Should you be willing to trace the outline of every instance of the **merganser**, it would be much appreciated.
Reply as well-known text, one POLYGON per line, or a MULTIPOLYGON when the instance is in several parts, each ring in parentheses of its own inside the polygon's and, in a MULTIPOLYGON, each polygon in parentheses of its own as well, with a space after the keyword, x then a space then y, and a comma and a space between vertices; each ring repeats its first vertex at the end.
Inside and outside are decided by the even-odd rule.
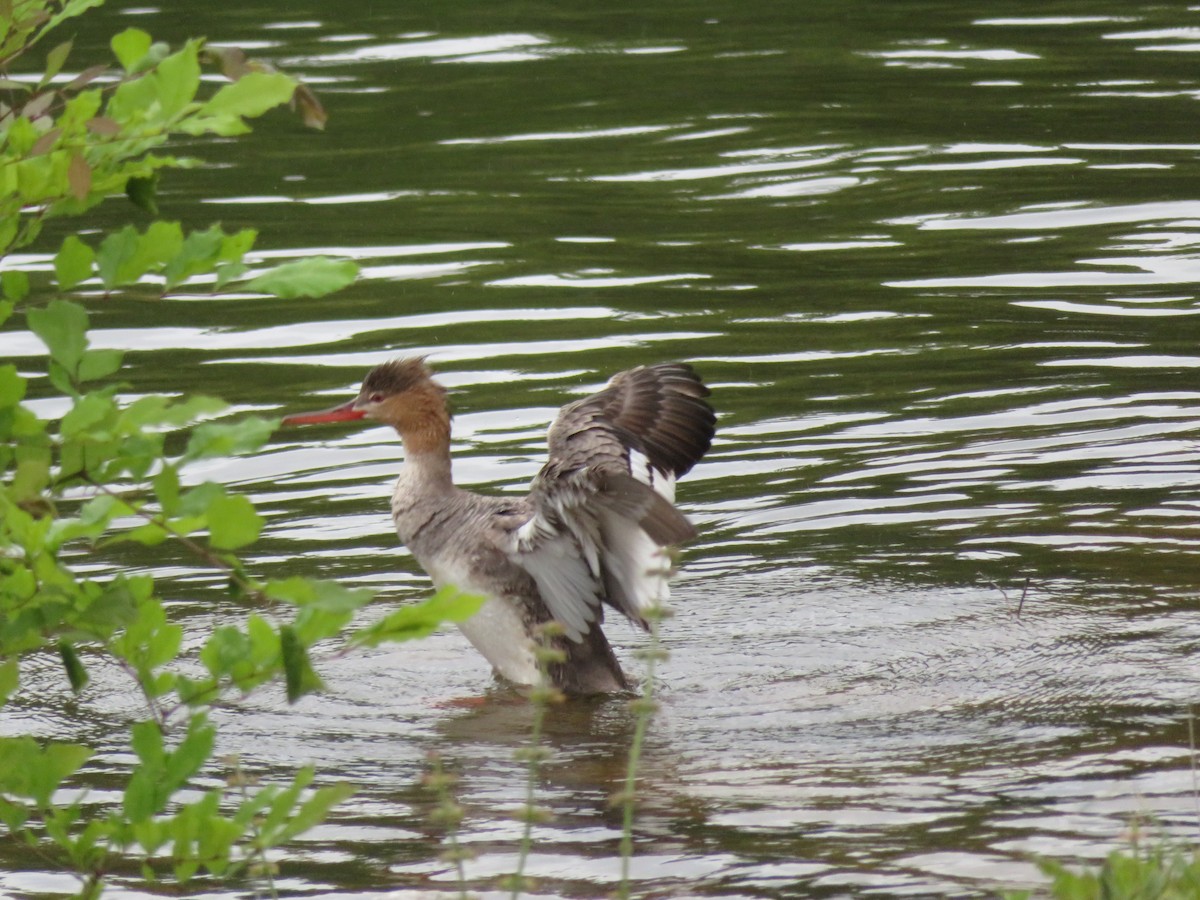
POLYGON ((284 417, 285 425, 371 419, 394 427, 401 437, 405 458, 390 503, 396 531, 437 587, 451 586, 486 597, 480 611, 458 626, 502 678, 522 686, 539 684, 535 637, 538 626, 555 619, 561 633, 552 639, 564 660, 547 666, 551 683, 566 694, 581 695, 627 691, 629 684, 601 627, 606 603, 643 628, 649 628, 644 611, 666 601, 673 564, 670 548, 696 536, 696 529, 674 505, 675 480, 689 471, 711 447, 716 415, 705 399, 710 393, 689 365, 677 363, 641 366, 616 374, 601 391, 562 407, 548 433, 549 457, 525 496, 485 496, 458 488, 451 479, 451 418, 443 388, 421 357, 386 362, 369 371, 356 398, 330 410, 284 417))

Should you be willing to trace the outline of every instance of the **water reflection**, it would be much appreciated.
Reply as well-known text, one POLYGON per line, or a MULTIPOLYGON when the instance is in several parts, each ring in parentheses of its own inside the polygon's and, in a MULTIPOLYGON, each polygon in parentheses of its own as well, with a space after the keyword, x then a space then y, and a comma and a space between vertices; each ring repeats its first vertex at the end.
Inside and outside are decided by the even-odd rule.
MULTIPOLYGON (((1200 409, 1193 321, 1200 205, 1192 189, 1195 26, 1177 10, 1137 3, 1052 16, 982 5, 862 4, 807 10, 802 22, 763 4, 547 13, 470 3, 426 12, 350 2, 333 11, 301 3, 287 13, 258 7, 177 10, 174 26, 259 51, 320 87, 332 115, 329 133, 305 140, 275 122, 174 183, 168 212, 196 226, 262 227, 265 261, 325 253, 360 259, 368 276, 340 298, 282 303, 243 297, 170 303, 93 297, 93 345, 129 351, 127 396, 206 389, 269 415, 348 395, 367 368, 392 356, 427 353, 454 394, 457 478, 487 491, 522 491, 543 457, 545 428, 557 407, 623 367, 672 358, 691 359, 714 387, 721 427, 713 454, 679 489, 704 537, 685 553, 658 720, 647 753, 635 879, 641 893, 756 896, 966 895, 1035 878, 1028 853, 1098 860, 1123 836, 1130 814, 1153 812, 1168 833, 1191 838, 1196 828, 1184 710, 1196 694, 1200 621, 1194 587, 1200 540, 1200 409)), ((528 709, 499 688, 455 633, 321 665, 330 692, 290 708, 275 694, 218 713, 232 749, 270 770, 304 761, 362 786, 355 801, 309 841, 281 883, 290 892, 443 896, 454 890, 417 781, 430 748, 462 774, 474 888, 512 867, 523 773, 511 754, 528 732, 528 709)), ((385 500, 401 453, 390 431, 373 428, 279 435, 264 453, 196 472, 249 490, 270 520, 252 569, 268 577, 303 572, 377 587, 381 611, 425 593, 426 582, 392 536, 385 500)), ((554 710, 549 727, 557 757, 540 784, 558 820, 539 829, 533 868, 547 895, 602 896, 615 885, 617 824, 608 802, 628 751, 629 712, 618 702, 554 710)), ((85 704, 73 708, 53 658, 31 664, 32 695, 11 724, 50 737, 81 733, 99 742, 136 713, 119 673, 97 671, 85 704)), ((155 572, 193 624, 236 614, 192 560, 162 552, 89 558, 88 565, 155 572)), ((0 892, 22 895, 62 888, 54 877, 6 857, 0 892)), ((13 330, 0 334, 0 355, 32 370, 40 344, 13 330)), ((98 798, 128 762, 108 752, 94 774, 98 798)), ((158 13, 141 8, 111 18, 156 29, 158 13)), ((50 269, 46 252, 8 261, 38 275, 50 269)), ((40 373, 31 372, 33 406, 50 413, 40 373)), ((613 628, 627 658, 641 636, 613 628)))

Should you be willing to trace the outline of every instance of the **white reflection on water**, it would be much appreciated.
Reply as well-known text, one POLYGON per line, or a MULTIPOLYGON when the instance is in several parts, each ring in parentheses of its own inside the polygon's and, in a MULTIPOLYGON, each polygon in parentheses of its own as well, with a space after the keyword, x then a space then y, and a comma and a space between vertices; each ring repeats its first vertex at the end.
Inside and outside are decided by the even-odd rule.
POLYGON ((1008 230, 1031 231, 1050 229, 1058 229, 1170 219, 1200 217, 1200 200, 1176 200, 1109 206, 1105 205, 1071 204, 1068 209, 1032 210, 993 216, 974 216, 967 214, 955 214, 908 216, 888 220, 888 224, 916 226, 923 230, 1008 230))

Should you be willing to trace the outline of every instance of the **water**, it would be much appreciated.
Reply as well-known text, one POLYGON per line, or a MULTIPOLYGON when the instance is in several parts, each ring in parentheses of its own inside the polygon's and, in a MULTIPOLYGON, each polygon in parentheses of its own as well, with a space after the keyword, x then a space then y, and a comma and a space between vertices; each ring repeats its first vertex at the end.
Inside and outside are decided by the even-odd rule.
MULTIPOLYGON (((1197 138, 1197 10, 1138 3, 927 3, 582 5, 301 3, 179 10, 105 9, 76 40, 77 53, 131 23, 174 41, 189 33, 247 47, 311 81, 332 113, 327 134, 307 134, 281 112, 248 139, 203 150, 217 166, 169 178, 163 213, 193 226, 257 227, 272 261, 329 251, 360 259, 366 277, 340 296, 314 301, 113 298, 93 305, 96 345, 129 349, 131 391, 215 391, 245 411, 290 412, 348 396, 369 366, 396 355, 427 353, 454 393, 458 480, 487 490, 520 491, 538 467, 554 410, 627 365, 671 359, 691 360, 712 385, 721 423, 714 451, 679 490, 703 537, 685 554, 658 717, 647 747, 634 876, 639 894, 737 897, 971 895, 1038 881, 1032 855, 1095 861, 1124 840, 1134 815, 1189 841, 1200 826, 1187 746, 1200 618, 1194 587, 1200 523, 1197 138)), ((430 749, 460 773, 473 889, 513 867, 524 775, 511 755, 529 729, 529 709, 501 688, 455 632, 424 642, 321 663, 329 691, 291 707, 270 691, 219 714, 225 748, 267 776, 309 761, 360 792, 299 847, 280 880, 285 895, 437 897, 455 889, 416 781, 430 749)), ((271 522, 251 561, 257 573, 327 575, 380 590, 379 609, 426 594, 427 582, 391 534, 385 499, 400 453, 385 428, 282 432, 265 453, 204 471, 252 494, 271 522)), ((539 791, 558 818, 537 831, 538 896, 603 897, 616 885, 619 820, 606 804, 621 778, 634 723, 620 701, 556 709, 547 727, 556 754, 539 791)), ((85 736, 101 745, 95 797, 124 769, 118 725, 140 713, 118 673, 97 671, 82 704, 71 704, 53 659, 33 667, 20 725, 48 736, 85 736)), ((192 635, 235 610, 214 578, 184 555, 160 550, 106 562, 155 572, 192 635)), ((9 857, 0 890, 29 897, 64 884, 39 866, 9 857)), ((627 661, 643 639, 616 622, 608 629, 627 661)), ((7 332, 0 353, 28 358, 37 345, 7 332)), ((126 209, 110 204, 105 224, 123 223, 126 209)), ((116 896, 140 895, 118 876, 116 896)))

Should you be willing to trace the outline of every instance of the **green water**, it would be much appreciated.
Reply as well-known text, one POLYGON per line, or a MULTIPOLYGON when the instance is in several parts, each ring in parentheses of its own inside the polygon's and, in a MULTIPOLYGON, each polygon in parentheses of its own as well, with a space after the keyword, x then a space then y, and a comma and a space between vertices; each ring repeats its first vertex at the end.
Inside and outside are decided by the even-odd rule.
MULTIPOLYGON (((326 134, 307 133, 284 111, 267 117, 249 139, 196 149, 214 165, 168 179, 162 213, 192 226, 257 227, 272 261, 324 252, 356 257, 366 276, 346 293, 317 301, 112 298, 92 304, 96 344, 129 350, 131 392, 212 391, 251 411, 295 411, 347 396, 372 364, 424 352, 453 390, 458 480, 485 490, 520 491, 539 466, 553 411, 625 366, 671 359, 690 360, 712 386, 721 421, 715 449, 678 492, 703 535, 687 552, 667 641, 662 713, 650 737, 634 874, 639 895, 762 897, 983 894, 1036 880, 1031 854, 1096 860, 1123 839, 1131 814, 1148 813, 1181 838, 1197 832, 1185 717, 1200 681, 1192 656, 1200 635, 1195 586, 1200 515, 1198 328, 1200 12, 1146 3, 770 3, 589 4, 301 2, 103 10, 81 26, 75 53, 100 52, 109 33, 134 23, 172 41, 194 34, 245 47, 309 81, 332 115, 326 134)), ((229 750, 266 773, 305 761, 362 789, 283 866, 284 895, 441 897, 455 889, 415 783, 427 751, 438 748, 461 771, 472 888, 482 893, 514 863, 523 774, 510 755, 528 729, 528 710, 492 685, 487 667, 456 633, 322 666, 330 691, 291 707, 271 694, 219 714, 229 750)), ((248 491, 271 518, 255 571, 333 576, 380 589, 383 606, 424 595, 429 584, 391 534, 386 501, 400 451, 384 428, 283 432, 266 453, 204 472, 248 491)), ((605 804, 619 781, 633 726, 621 703, 555 711, 543 796, 558 818, 537 832, 539 896, 604 897, 615 887, 619 822, 605 804)), ((104 740, 139 709, 117 673, 96 673, 81 723, 50 660, 18 727, 104 740)), ((217 580, 170 550, 102 561, 156 572, 192 630, 233 611, 217 580)), ((65 883, 6 850, 0 892, 36 897, 65 883)), ((37 344, 5 332, 0 353, 34 370, 37 344)), ((127 765, 115 742, 93 775, 98 786, 127 765)), ((616 622, 608 630, 629 664, 641 638, 616 622)), ((119 226, 132 214, 114 200, 101 224, 119 226)))

